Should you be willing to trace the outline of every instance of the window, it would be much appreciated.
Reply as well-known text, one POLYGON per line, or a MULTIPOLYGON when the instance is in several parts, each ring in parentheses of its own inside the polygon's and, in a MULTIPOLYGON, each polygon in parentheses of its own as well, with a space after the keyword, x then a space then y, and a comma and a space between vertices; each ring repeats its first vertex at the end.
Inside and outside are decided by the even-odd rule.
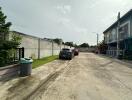
POLYGON ((124 39, 128 37, 128 23, 124 25, 125 26, 120 27, 119 32, 119 37, 120 39, 124 39))
POLYGON ((113 28, 111 32, 112 36, 112 41, 115 41, 117 37, 116 31, 115 27, 114 30, 113 28))
POLYGON ((110 40, 109 37, 109 33, 107 33, 107 42, 111 41, 110 40))

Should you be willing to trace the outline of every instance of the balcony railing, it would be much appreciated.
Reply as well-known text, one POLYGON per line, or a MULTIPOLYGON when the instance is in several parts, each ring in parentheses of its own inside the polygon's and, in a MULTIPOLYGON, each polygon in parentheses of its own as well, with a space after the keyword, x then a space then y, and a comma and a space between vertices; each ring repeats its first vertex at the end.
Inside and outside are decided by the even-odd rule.
MULTIPOLYGON (((118 56, 117 55, 117 50, 108 50, 106 51, 107 55, 114 57, 118 56)), ((120 55, 121 54, 124 56, 125 51, 124 50, 120 50, 118 51, 120 55)))

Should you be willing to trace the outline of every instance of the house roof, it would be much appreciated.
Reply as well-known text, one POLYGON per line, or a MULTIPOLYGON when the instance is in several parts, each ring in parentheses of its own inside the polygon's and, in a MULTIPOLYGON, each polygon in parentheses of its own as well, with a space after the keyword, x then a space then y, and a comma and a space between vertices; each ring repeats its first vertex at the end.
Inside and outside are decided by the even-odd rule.
MULTIPOLYGON (((120 21, 124 20, 124 19, 132 14, 132 9, 130 10, 124 15, 119 19, 120 21)), ((118 21, 117 21, 114 23, 103 32, 104 34, 110 30, 112 28, 118 24, 118 21)))

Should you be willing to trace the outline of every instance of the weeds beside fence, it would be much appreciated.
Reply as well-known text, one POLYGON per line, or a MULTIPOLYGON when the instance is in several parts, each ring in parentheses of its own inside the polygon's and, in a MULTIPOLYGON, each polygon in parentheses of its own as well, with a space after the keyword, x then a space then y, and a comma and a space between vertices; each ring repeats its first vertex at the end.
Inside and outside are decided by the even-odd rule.
POLYGON ((21 57, 22 59, 24 56, 24 48, 15 48, 17 49, 12 49, 6 50, 2 49, 4 50, 0 50, 0 67, 2 67, 8 65, 15 64, 19 62, 21 57))

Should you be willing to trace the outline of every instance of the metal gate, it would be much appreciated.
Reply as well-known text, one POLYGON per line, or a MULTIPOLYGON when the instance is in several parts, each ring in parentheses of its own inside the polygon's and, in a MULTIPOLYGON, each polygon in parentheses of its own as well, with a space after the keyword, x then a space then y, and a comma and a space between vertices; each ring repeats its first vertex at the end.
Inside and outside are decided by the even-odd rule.
POLYGON ((21 58, 24 58, 24 47, 20 48, 16 48, 16 50, 14 54, 14 62, 19 61, 20 61, 21 58))

